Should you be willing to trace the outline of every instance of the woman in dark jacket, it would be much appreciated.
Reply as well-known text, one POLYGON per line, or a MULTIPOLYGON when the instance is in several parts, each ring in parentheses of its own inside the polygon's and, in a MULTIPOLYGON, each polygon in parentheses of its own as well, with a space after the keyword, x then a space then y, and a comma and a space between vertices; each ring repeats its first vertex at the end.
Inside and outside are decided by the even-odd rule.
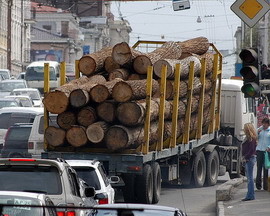
POLYGON ((248 183, 247 188, 248 190, 246 196, 242 201, 247 201, 256 199, 255 198, 254 185, 253 172, 253 168, 256 162, 256 151, 257 139, 257 135, 256 131, 254 127, 251 123, 246 123, 244 126, 244 130, 246 137, 246 138, 242 145, 242 152, 243 160, 245 164, 246 175, 248 183))

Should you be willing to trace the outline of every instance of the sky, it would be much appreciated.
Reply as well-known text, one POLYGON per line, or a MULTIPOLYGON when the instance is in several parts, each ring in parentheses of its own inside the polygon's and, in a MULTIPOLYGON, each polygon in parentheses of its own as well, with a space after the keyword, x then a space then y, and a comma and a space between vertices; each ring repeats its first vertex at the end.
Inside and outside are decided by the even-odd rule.
POLYGON ((241 21, 229 7, 234 3, 234 0, 189 0, 191 8, 186 10, 178 11, 173 11, 172 5, 172 1, 161 1, 117 2, 112 2, 111 7, 111 12, 115 15, 115 19, 120 19, 121 16, 129 22, 132 29, 130 36, 130 45, 134 44, 138 40, 182 41, 196 37, 201 36, 207 37, 209 41, 215 44, 218 49, 227 49, 232 52, 236 46, 234 35, 238 26, 241 26, 241 21), (198 19, 202 19, 200 23, 197 22, 198 19))

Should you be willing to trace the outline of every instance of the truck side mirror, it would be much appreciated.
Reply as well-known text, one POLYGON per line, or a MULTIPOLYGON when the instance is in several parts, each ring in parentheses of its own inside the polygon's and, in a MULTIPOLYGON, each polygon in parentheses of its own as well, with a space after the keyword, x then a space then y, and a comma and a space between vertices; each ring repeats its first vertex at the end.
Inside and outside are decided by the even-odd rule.
POLYGON ((120 182, 120 178, 117 176, 112 176, 109 178, 109 182, 112 183, 119 183, 120 182))

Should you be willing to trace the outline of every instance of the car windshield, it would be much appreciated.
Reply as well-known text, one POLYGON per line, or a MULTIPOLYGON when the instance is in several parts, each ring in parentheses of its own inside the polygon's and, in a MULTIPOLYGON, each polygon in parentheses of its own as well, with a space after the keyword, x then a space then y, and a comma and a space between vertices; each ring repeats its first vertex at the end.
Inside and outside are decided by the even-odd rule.
POLYGON ((94 187, 96 191, 101 189, 101 186, 98 177, 94 168, 88 167, 73 167, 77 173, 79 177, 80 178, 84 180, 90 187, 94 187))
POLYGON ((30 99, 28 98, 19 98, 20 102, 23 107, 32 107, 33 105, 30 99))
POLYGON ((40 205, 40 204, 39 200, 33 198, 20 196, 12 195, 0 195, 0 204, 17 205, 22 205, 22 207, 16 206, 17 207, 9 206, 3 207, 3 211, 1 215, 14 216, 39 216, 43 215, 43 209, 41 208, 27 207, 24 205, 40 205))
POLYGON ((7 107, 19 107, 19 104, 15 101, 0 101, 0 108, 7 107))
POLYGON ((26 91, 15 91, 14 90, 13 95, 25 95, 29 96, 32 100, 39 100, 41 99, 39 93, 35 91, 30 91, 24 90, 26 91))
POLYGON ((14 89, 19 88, 26 88, 26 86, 24 82, 1 82, 0 85, 0 91, 12 92, 14 89))
MULTIPOLYGON (((130 211, 131 210, 127 210, 127 214, 123 214, 124 215, 142 216, 172 216, 177 215, 174 211, 156 210, 147 209, 145 210, 132 210, 132 214, 128 214, 130 211)), ((117 210, 103 210, 105 209, 99 210, 100 209, 96 210, 92 213, 92 216, 117 216, 119 215, 117 210)))
POLYGON ((10 77, 9 76, 9 72, 7 71, 0 71, 0 75, 2 75, 4 79, 9 79, 10 77))
MULTIPOLYGON (((35 66, 33 67, 28 67, 26 71, 25 80, 30 81, 43 81, 44 79, 44 67, 42 66, 35 66)), ((57 80, 56 73, 55 69, 52 67, 50 67, 50 80, 57 80)))
POLYGON ((53 166, 49 166, 27 165, 10 165, 6 166, 2 165, 0 168, 0 191, 5 191, 3 190, 12 191, 37 192, 46 193, 44 194, 52 195, 61 194, 62 192, 61 182, 60 178, 60 174, 57 168, 53 166))

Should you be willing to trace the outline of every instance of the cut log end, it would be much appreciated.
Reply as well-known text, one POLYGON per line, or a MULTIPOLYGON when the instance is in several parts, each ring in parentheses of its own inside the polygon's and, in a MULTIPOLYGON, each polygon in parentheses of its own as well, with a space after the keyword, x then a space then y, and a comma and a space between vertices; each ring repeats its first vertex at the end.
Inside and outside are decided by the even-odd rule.
POLYGON ((79 126, 74 126, 68 130, 66 134, 66 138, 68 142, 68 143, 74 147, 80 147, 86 144, 88 141, 84 128, 79 126))
POLYGON ((77 116, 77 120, 79 124, 85 127, 87 127, 95 122, 97 118, 96 112, 94 108, 90 107, 86 107, 82 109, 81 109, 77 116))
POLYGON ((64 144, 65 138, 66 133, 65 130, 52 126, 49 126, 45 131, 45 132, 44 136, 46 141, 47 141, 48 145, 55 147, 60 146, 64 144))
POLYGON ((138 120, 142 118, 143 112, 142 114, 142 109, 139 105, 138 103, 132 102, 127 102, 119 105, 117 109, 117 114, 116 114, 118 119, 123 125, 130 126, 134 126, 138 124, 138 120))
POLYGON ((104 102, 100 104, 97 107, 97 113, 98 117, 106 122, 111 123, 115 121, 116 116, 115 112, 116 114, 116 105, 113 103, 108 102, 104 102))
POLYGON ((67 110, 69 103, 69 102, 68 98, 64 92, 56 91, 52 91, 54 92, 49 92, 45 97, 43 101, 43 103, 47 110, 48 111, 54 114, 59 114, 67 110))
POLYGON ((105 136, 105 140, 106 146, 107 148, 114 151, 116 150, 123 149, 127 146, 129 139, 127 132, 120 126, 114 126, 110 128, 109 129, 105 136))
POLYGON ((60 128, 67 130, 71 128, 71 126, 76 124, 76 116, 74 112, 69 112, 67 111, 62 113, 57 116, 57 124, 58 124, 60 128))
POLYGON ((71 106, 76 107, 74 108, 79 108, 85 105, 89 102, 89 96, 88 92, 85 91, 81 89, 77 89, 73 91, 70 94, 70 102, 71 106))
POLYGON ((165 60, 161 60, 157 61, 154 65, 154 72, 157 77, 161 78, 162 76, 162 66, 165 65, 167 66, 167 77, 168 77, 172 76, 170 75, 174 73, 174 68, 172 68, 170 64, 167 64, 169 63, 165 60))
POLYGON ((105 136, 105 132, 107 131, 108 127, 107 123, 101 121, 99 122, 98 122, 88 126, 88 128, 86 130, 86 134, 88 138, 89 141, 96 144, 102 142, 105 136))
POLYGON ((97 85, 93 87, 90 92, 90 96, 93 101, 99 103, 103 102, 109 98, 110 94, 110 92, 109 92, 107 87, 103 85, 97 85))
POLYGON ((81 71, 84 75, 88 76, 95 72, 96 67, 96 63, 94 59, 92 57, 88 56, 83 56, 79 61, 79 67, 80 73, 81 71))
POLYGON ((131 60, 132 56, 132 54, 129 45, 127 43, 123 42, 123 43, 116 44, 113 48, 112 54, 113 60, 117 63, 121 65, 123 65, 127 63, 131 60))
POLYGON ((112 97, 113 97, 115 101, 120 102, 126 102, 130 100, 131 100, 131 99, 133 95, 133 91, 132 89, 127 83, 123 82, 118 82, 114 87, 112 91, 112 97))
POLYGON ((145 55, 139 55, 141 56, 137 56, 134 60, 133 65, 134 70, 139 74, 147 74, 147 72, 148 66, 152 66, 152 63, 150 59, 145 55))

